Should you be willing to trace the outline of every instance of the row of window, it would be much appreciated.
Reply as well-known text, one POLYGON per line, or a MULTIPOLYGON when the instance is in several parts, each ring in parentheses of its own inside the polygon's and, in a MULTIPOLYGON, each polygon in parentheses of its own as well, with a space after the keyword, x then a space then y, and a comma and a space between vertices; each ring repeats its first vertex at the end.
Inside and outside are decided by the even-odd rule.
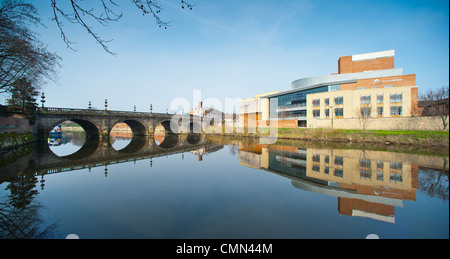
MULTIPOLYGON (((394 117, 401 116, 402 114, 402 105, 401 107, 402 99, 402 93, 394 93, 390 95, 390 100, 391 104, 390 111, 390 115, 394 117)), ((371 108, 367 106, 369 106, 371 102, 371 95, 360 95, 361 111, 361 116, 366 117, 371 117, 371 108)), ((377 95, 377 117, 384 117, 384 112, 383 103, 384 95, 377 95)), ((313 99, 313 106, 314 108, 313 113, 313 117, 317 118, 321 118, 320 107, 320 99, 313 99)), ((343 118, 343 108, 335 108, 334 113, 335 118, 343 118)), ((343 97, 334 97, 335 105, 343 104, 343 97)), ((328 118, 330 117, 329 109, 325 109, 325 117, 328 118)), ((329 106, 329 98, 324 99, 325 106, 329 106)))
MULTIPOLYGON (((340 97, 335 97, 334 100, 334 104, 337 105, 342 105, 344 100, 344 97, 342 96, 338 96, 340 97)), ((315 107, 320 106, 320 99, 314 99, 313 102, 313 106, 315 107)), ((329 106, 330 105, 330 101, 329 98, 327 98, 323 101, 325 102, 325 106, 329 106)))
MULTIPOLYGON (((338 118, 336 119, 343 118, 344 113, 344 109, 342 108, 337 108, 335 109, 334 110, 334 117, 332 118, 338 118)), ((318 109, 316 109, 312 111, 313 113, 313 117, 318 118, 320 118, 321 114, 320 110, 318 109)), ((325 109, 325 117, 328 118, 330 117, 330 109, 325 109)))
MULTIPOLYGON (((393 103, 401 103, 402 101, 402 93, 392 93, 394 94, 390 94, 390 102, 393 103)), ((371 102, 371 95, 362 95, 360 96, 361 104, 370 104, 371 102)), ((343 104, 344 98, 343 96, 339 96, 334 98, 334 103, 335 105, 339 105, 343 104)), ((383 104, 384 96, 383 94, 379 94, 381 95, 377 95, 377 103, 379 104, 383 104)), ((313 102, 313 106, 316 107, 320 106, 320 99, 314 99, 313 102)), ((328 98, 324 99, 325 106, 329 106, 330 104, 330 100, 331 99, 328 98)))
MULTIPOLYGON (((393 116, 401 116, 402 114, 402 106, 391 106, 390 109, 390 115, 393 116)), ((367 118, 371 116, 371 108, 369 107, 361 107, 360 113, 361 112, 361 117, 367 118)), ((343 118, 344 113, 344 109, 342 108, 338 108, 334 109, 334 118, 338 119, 343 118)), ((316 109, 312 111, 314 119, 315 118, 319 118, 321 117, 321 113, 320 109, 316 109)), ((379 117, 383 117, 384 115, 384 107, 377 107, 377 116, 379 117)), ((326 109, 324 110, 325 114, 325 118, 329 118, 330 116, 330 109, 326 109)))
MULTIPOLYGON (((398 162, 389 162, 390 168, 389 172, 390 176, 389 181, 392 182, 403 182, 403 167, 402 163, 398 162)), ((373 161, 365 159, 360 159, 360 178, 370 180, 372 177, 372 163, 373 161)), ((334 176, 342 178, 344 173, 343 168, 344 161, 342 156, 335 156, 334 163, 334 176)), ((376 161, 376 179, 379 181, 384 181, 384 173, 383 175, 384 167, 384 163, 381 161, 376 161)), ((313 155, 313 162, 312 170, 317 173, 320 173, 320 155, 313 155)), ((330 174, 329 160, 329 156, 327 154, 325 157, 325 163, 324 174, 330 174)))
MULTIPOLYGON (((392 93, 394 94, 390 94, 390 102, 393 103, 401 103, 402 101, 402 93, 392 93)), ((370 104, 371 102, 371 95, 361 95, 360 100, 361 98, 361 104, 370 104)), ((382 94, 378 95, 377 96, 377 104, 383 104, 384 99, 384 95, 382 94)))

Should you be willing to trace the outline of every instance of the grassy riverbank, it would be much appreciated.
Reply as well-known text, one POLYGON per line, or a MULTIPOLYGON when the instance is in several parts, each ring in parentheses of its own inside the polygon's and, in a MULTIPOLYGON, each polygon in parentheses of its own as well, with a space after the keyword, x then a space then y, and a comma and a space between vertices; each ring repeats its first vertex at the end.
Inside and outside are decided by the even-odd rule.
MULTIPOLYGON (((374 130, 368 130, 364 131, 360 130, 323 129, 289 128, 279 128, 277 136, 278 139, 303 140, 310 141, 342 142, 361 143, 401 144, 406 145, 436 147, 449 148, 449 131, 396 131, 374 130)), ((221 135, 228 136, 255 137, 260 137, 269 136, 269 129, 264 129, 257 133, 226 133, 221 135)))

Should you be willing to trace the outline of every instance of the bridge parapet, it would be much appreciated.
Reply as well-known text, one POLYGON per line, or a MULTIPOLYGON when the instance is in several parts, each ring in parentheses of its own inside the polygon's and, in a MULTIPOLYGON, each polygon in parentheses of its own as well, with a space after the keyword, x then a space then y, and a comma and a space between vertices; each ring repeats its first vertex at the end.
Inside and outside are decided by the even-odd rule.
POLYGON ((37 112, 41 114, 72 114, 89 115, 111 115, 146 116, 165 116, 172 115, 174 114, 160 113, 141 112, 127 111, 102 110, 92 109, 86 109, 70 108, 48 107, 39 107, 38 109, 37 107, 37 112))

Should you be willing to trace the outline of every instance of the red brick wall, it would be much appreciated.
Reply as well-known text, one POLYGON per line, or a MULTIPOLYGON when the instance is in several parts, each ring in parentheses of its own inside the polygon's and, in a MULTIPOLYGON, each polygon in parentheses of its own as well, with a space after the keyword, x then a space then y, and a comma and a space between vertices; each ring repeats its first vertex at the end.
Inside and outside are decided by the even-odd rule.
POLYGON ((394 69, 394 57, 389 57, 373 59, 368 60, 356 61, 352 61, 352 56, 346 56, 340 58, 338 62, 338 70, 340 74, 349 73, 355 73, 374 70, 379 70, 394 69))
POLYGON ((377 86, 378 88, 382 88, 385 86, 389 85, 393 85, 394 87, 401 86, 415 86, 416 84, 416 75, 414 74, 409 74, 411 75, 406 75, 387 77, 363 79, 358 80, 356 83, 345 84, 341 84, 340 89, 341 90, 355 90, 359 88, 360 87, 365 87, 368 89, 373 88, 373 86, 377 86), (377 79, 381 80, 381 84, 374 83, 374 79, 377 79))

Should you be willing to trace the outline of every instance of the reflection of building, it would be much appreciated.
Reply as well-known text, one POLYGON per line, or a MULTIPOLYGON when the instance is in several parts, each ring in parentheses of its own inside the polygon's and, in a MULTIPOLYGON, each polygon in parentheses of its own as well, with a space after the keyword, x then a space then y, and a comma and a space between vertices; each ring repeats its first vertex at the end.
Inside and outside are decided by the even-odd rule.
MULTIPOLYGON (((385 51, 340 57, 338 64, 338 72, 330 75, 302 78, 291 83, 291 90, 256 97, 261 105, 254 106, 257 110, 251 109, 240 111, 243 117, 255 114, 264 114, 268 112, 268 116, 256 117, 260 124, 270 124, 262 121, 269 117, 269 120, 278 120, 278 127, 360 128, 359 118, 363 117, 377 119, 379 123, 372 123, 372 128, 397 129, 408 127, 411 121, 400 120, 396 118, 409 118, 418 114, 418 91, 415 74, 403 75, 403 68, 394 68, 394 50, 385 51)), ((239 104, 245 105, 247 99, 239 104)))
POLYGON ((110 135, 113 139, 120 138, 126 138, 131 139, 132 135, 132 132, 130 127, 125 123, 117 123, 113 128, 110 133, 110 135))
POLYGON ((344 215, 366 217, 391 223, 395 222, 395 207, 403 207, 403 200, 415 200, 418 187, 418 167, 408 162, 397 162, 404 161, 400 154, 385 152, 356 150, 300 149, 296 147, 272 146, 247 146, 241 144, 239 150, 239 164, 246 166, 266 170, 291 179, 294 187, 331 196, 338 196, 338 212, 344 215))
POLYGON ((341 189, 353 192, 362 197, 339 197, 339 212, 344 215, 368 217, 393 223, 395 219, 394 206, 401 206, 401 200, 415 200, 418 187, 418 166, 405 162, 398 162, 395 158, 395 154, 391 153, 372 151, 348 150, 328 150, 308 149, 307 171, 306 176, 327 181, 337 186, 341 189))
POLYGON ((224 146, 222 145, 208 145, 201 148, 191 151, 191 153, 198 156, 198 160, 201 161, 203 160, 203 156, 208 154, 213 153, 222 149, 223 149, 224 146))

